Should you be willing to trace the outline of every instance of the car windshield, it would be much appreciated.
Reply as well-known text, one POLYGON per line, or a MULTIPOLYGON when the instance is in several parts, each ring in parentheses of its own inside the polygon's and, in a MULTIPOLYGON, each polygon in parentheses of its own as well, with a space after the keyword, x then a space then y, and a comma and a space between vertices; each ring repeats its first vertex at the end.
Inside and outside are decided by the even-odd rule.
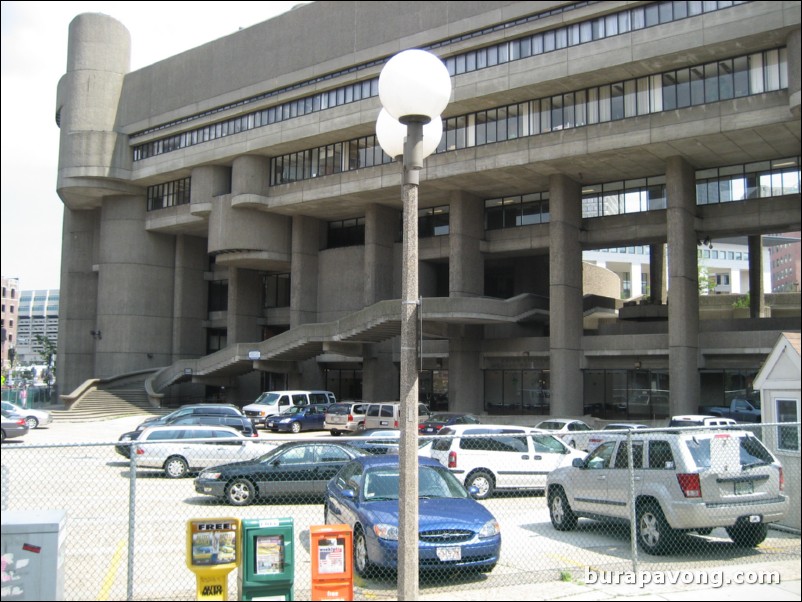
MULTIPOLYGON (((463 499, 468 497, 466 490, 453 475, 443 468, 422 465, 419 469, 419 495, 420 499, 443 498, 452 498, 463 499)), ((386 466, 367 471, 362 482, 362 497, 367 502, 397 500, 399 496, 399 470, 397 466, 386 466)))
POLYGON ((304 409, 302 406, 291 406, 291 407, 281 412, 281 416, 289 416, 303 413, 304 409))
POLYGON ((456 416, 445 414, 434 414, 428 418, 427 422, 447 422, 456 416))
POLYGON ((540 429, 549 430, 560 430, 566 427, 564 423, 552 421, 545 421, 540 423, 535 427, 540 429))
POLYGON ((330 414, 345 415, 350 413, 351 404, 337 403, 329 406, 326 412, 330 414))
POLYGON ((254 404, 265 405, 275 405, 280 397, 280 395, 273 393, 262 393, 254 402, 254 404))

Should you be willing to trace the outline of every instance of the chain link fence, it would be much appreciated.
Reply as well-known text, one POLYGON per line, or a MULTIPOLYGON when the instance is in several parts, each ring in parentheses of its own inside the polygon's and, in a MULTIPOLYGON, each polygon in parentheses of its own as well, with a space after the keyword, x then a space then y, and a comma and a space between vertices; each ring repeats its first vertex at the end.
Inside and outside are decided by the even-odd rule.
MULTIPOLYGON (((786 423, 722 429, 653 429, 615 433, 596 431, 591 454, 576 452, 551 436, 510 426, 507 431, 437 437, 421 446, 420 455, 439 460, 419 472, 421 592, 435 595, 460 589, 485 592, 488 599, 498 587, 564 580, 591 581, 615 574, 672 571, 702 572, 722 567, 800 559, 799 512, 800 481, 799 424, 786 423), (466 497, 462 483, 467 483, 477 500, 466 497)), ((206 438, 181 443, 161 440, 94 444, 2 445, 3 511, 65 510, 64 598, 115 600, 196 599, 195 577, 186 566, 187 522, 192 519, 294 519, 295 599, 311 599, 310 526, 344 522, 354 526, 355 599, 397 599, 395 557, 401 542, 392 521, 398 495, 398 469, 392 441, 370 447, 378 459, 365 461, 365 450, 353 451, 352 438, 273 436, 263 431, 257 440, 206 438), (252 460, 246 468, 219 468, 227 463, 252 460)), ((19 553, 3 549, 3 599, 13 599, 19 553)), ((236 570, 229 575, 229 598, 238 597, 236 570)))

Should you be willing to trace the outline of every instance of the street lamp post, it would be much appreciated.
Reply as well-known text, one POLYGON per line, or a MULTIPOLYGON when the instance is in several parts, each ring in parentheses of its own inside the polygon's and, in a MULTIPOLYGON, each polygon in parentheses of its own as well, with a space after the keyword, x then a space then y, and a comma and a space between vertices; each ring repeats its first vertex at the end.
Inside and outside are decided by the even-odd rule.
POLYGON ((429 52, 413 49, 396 54, 383 68, 379 80, 379 94, 383 109, 378 118, 376 129, 378 141, 388 156, 402 159, 403 169, 402 197, 403 209, 401 338, 400 368, 401 434, 399 450, 399 498, 398 597, 402 600, 417 600, 419 572, 418 555, 418 376, 417 357, 418 323, 415 313, 419 306, 418 285, 418 198, 419 175, 424 159, 436 149, 442 135, 441 113, 447 105, 451 92, 451 81, 447 69, 440 59, 429 52))

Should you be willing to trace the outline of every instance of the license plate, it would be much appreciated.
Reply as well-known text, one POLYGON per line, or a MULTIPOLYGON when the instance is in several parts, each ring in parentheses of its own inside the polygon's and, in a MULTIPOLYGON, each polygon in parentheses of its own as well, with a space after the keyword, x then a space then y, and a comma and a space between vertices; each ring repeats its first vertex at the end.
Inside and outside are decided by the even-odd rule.
POLYGON ((425 428, 423 432, 426 434, 433 434, 436 432, 434 428, 425 428))
POLYGON ((268 425, 269 428, 272 428, 274 424, 273 422, 269 422, 268 425))
POLYGON ((754 481, 744 481, 740 482, 734 482, 734 491, 735 495, 743 495, 750 494, 754 493, 754 481))
POLYGON ((453 561, 457 561, 461 560, 461 547, 438 547, 436 550, 437 555, 439 560, 443 562, 453 561))

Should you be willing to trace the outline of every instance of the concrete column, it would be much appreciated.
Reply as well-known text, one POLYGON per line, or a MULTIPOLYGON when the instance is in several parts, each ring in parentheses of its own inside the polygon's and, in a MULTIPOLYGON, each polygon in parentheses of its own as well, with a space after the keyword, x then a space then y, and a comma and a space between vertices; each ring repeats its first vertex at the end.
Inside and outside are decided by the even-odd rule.
POLYGON ((759 235, 748 236, 749 262, 749 284, 750 306, 750 318, 759 318, 765 316, 765 302, 763 282, 763 250, 761 236, 759 235))
POLYGON ((788 81, 789 109, 794 117, 799 119, 802 112, 800 105, 802 101, 802 35, 801 31, 798 27, 789 34, 787 42, 788 66, 788 81))
POLYGON ((192 169, 191 179, 190 200, 191 204, 210 203, 214 197, 221 196, 229 193, 231 189, 231 185, 232 170, 225 166, 219 166, 211 165, 209 166, 199 166, 192 169))
POLYGON ((99 234, 99 210, 89 211, 74 211, 65 206, 63 217, 63 229, 61 265, 59 335, 57 344, 58 360, 58 376, 57 385, 59 394, 69 394, 82 383, 95 375, 94 356, 97 341, 90 332, 97 331, 98 274, 92 268, 97 262, 96 257, 99 234))
POLYGON ((730 292, 733 294, 741 294, 741 280, 742 276, 741 274, 741 270, 735 269, 730 269, 730 284, 731 288, 730 292))
POLYGON ((450 325, 448 329, 449 343, 449 358, 448 362, 449 376, 449 411, 466 412, 480 414, 484 411, 484 382, 481 361, 481 346, 483 338, 483 327, 474 325, 450 325))
POLYGON ((631 289, 632 297, 635 298, 639 297, 643 294, 642 287, 642 282, 641 278, 642 272, 642 264, 632 262, 631 267, 631 289))
POLYGON ((231 186, 232 196, 245 194, 264 195, 268 189, 269 183, 269 158, 260 156, 250 156, 246 155, 235 158, 232 165, 231 186))
POLYGON ((228 292, 227 330, 227 341, 229 346, 236 343, 257 342, 261 340, 261 334, 257 320, 262 316, 261 297, 261 279, 258 271, 253 270, 229 267, 228 292))
POLYGON ((204 273, 208 268, 208 257, 206 253, 206 239, 187 235, 178 235, 176 239, 175 258, 175 269, 173 307, 173 327, 172 362, 184 358, 199 357, 205 354, 205 331, 201 323, 207 318, 208 284, 204 279, 204 273))
POLYGON ((579 233, 581 222, 581 185, 562 174, 551 175, 549 188, 551 217, 549 229, 550 243, 549 263, 550 283, 550 362, 552 395, 551 414, 563 416, 577 416, 583 414, 583 381, 581 369, 583 320, 582 255, 579 233))
POLYGON ((484 292, 484 258, 480 249, 480 244, 484 236, 484 208, 483 201, 463 191, 452 193, 449 218, 449 297, 462 297, 481 296, 484 292))
POLYGON ((668 292, 669 338, 669 374, 670 382, 669 411, 671 415, 697 412, 700 390, 698 363, 699 303, 697 254, 695 183, 695 169, 681 157, 670 157, 667 162, 666 178, 667 182, 667 226, 669 278, 670 288, 668 292))
POLYGON ((97 327, 102 333, 102 339, 96 342, 96 376, 102 378, 137 370, 167 365, 172 361, 175 248, 175 236, 153 233, 145 230, 146 200, 143 196, 119 196, 105 198, 101 212, 98 264, 97 327))
POLYGON ((650 263, 649 267, 650 273, 650 299, 653 304, 663 304, 665 300, 666 283, 665 280, 665 248, 663 244, 650 245, 650 263))
POLYGON ((320 241, 320 222, 315 219, 303 216, 293 216, 292 221, 291 297, 290 320, 291 328, 307 323, 315 322, 317 318, 318 269, 320 241))
POLYGON ((365 219, 364 287, 364 305, 369 306, 379 301, 392 298, 393 274, 393 251, 396 235, 400 222, 399 213, 394 209, 379 205, 372 205, 367 208, 365 219))
POLYGON ((393 361, 393 351, 392 344, 364 344, 362 395, 363 399, 372 401, 397 400, 399 392, 399 382, 398 367, 393 361))

